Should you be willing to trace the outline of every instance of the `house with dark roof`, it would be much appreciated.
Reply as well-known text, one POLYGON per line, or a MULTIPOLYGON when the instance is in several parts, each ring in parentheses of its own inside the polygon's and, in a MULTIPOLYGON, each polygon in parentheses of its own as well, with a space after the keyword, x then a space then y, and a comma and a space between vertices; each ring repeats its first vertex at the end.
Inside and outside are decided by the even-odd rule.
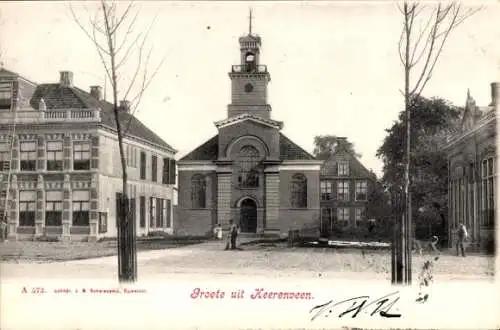
POLYGON ((491 104, 484 106, 478 106, 468 90, 465 107, 459 129, 448 136, 447 144, 444 148, 448 156, 449 181, 448 188, 448 241, 451 248, 456 243, 458 227, 461 223, 466 226, 469 236, 469 246, 485 250, 493 250, 495 235, 497 192, 496 194, 496 175, 497 153, 496 140, 497 127, 496 116, 500 107, 500 82, 492 82, 491 87, 491 104))
MULTIPOLYGON (((121 176, 122 170, 113 105, 105 100, 100 86, 91 86, 88 92, 73 85, 73 72, 61 71, 58 83, 36 84, 17 74, 0 68, 0 210, 7 220, 9 239, 31 239, 41 236, 55 236, 64 239, 85 239, 92 240, 117 235, 117 196, 123 192, 121 176)), ((174 227, 172 202, 176 180, 176 164, 174 157, 177 151, 130 113, 129 101, 121 101, 118 114, 119 121, 125 134, 123 142, 128 178, 127 194, 131 200, 132 219, 136 222, 137 235, 146 235, 152 231, 172 232, 174 227)))
POLYGON ((336 227, 341 230, 344 228, 359 228, 363 233, 363 228, 367 228, 368 221, 367 216, 367 209, 368 197, 374 188, 376 181, 376 177, 374 173, 368 170, 352 152, 347 147, 346 138, 339 138, 333 154, 327 158, 321 168, 320 179, 320 201, 321 209, 320 224, 321 232, 323 236, 335 236, 336 227))
POLYGON ((283 122, 275 120, 271 117, 272 110, 267 99, 267 91, 270 75, 266 65, 260 65, 261 37, 251 33, 239 38, 241 57, 240 64, 232 66, 229 75, 231 82, 232 98, 227 110, 227 118, 214 123, 219 133, 203 143, 178 161, 178 179, 179 183, 178 204, 175 232, 180 235, 203 235, 211 232, 218 223, 225 230, 229 230, 229 221, 233 220, 239 226, 242 233, 257 234, 286 234, 289 230, 310 227, 318 228, 320 211, 319 194, 319 175, 322 162, 293 142, 282 133, 283 122))

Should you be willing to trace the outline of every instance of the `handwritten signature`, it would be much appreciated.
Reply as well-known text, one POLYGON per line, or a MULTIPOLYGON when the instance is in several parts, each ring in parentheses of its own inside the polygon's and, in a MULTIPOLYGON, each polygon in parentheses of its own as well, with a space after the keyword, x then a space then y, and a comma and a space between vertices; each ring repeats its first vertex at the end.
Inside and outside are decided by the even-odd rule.
POLYGON ((319 317, 327 317, 333 313, 334 315, 338 315, 339 318, 350 314, 352 318, 356 318, 360 312, 369 313, 370 317, 378 313, 379 316, 387 318, 401 317, 401 314, 389 313, 399 299, 399 292, 397 291, 371 301, 369 296, 360 296, 351 298, 337 302, 331 300, 326 303, 314 307, 310 310, 310 314, 313 314, 310 321, 313 321, 319 317), (347 309, 339 308, 343 305, 350 304, 350 305, 347 309), (341 312, 334 311, 336 306, 341 312))

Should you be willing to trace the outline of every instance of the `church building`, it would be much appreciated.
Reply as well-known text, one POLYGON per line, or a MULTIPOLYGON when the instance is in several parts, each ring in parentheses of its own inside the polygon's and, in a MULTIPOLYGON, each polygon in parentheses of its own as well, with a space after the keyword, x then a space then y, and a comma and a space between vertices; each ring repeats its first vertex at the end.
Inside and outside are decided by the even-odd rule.
POLYGON ((239 225, 242 233, 273 234, 286 234, 289 230, 310 227, 319 228, 320 211, 319 180, 321 162, 281 133, 283 123, 272 118, 272 110, 268 100, 268 85, 271 79, 267 66, 261 64, 261 37, 251 33, 251 22, 249 33, 238 40, 241 57, 240 65, 232 65, 229 75, 231 82, 231 101, 227 109, 227 118, 214 122, 219 133, 195 149, 178 161, 178 181, 179 185, 178 208, 175 232, 180 235, 203 235, 209 233, 216 224, 222 225, 223 230, 228 230, 230 219, 239 225))

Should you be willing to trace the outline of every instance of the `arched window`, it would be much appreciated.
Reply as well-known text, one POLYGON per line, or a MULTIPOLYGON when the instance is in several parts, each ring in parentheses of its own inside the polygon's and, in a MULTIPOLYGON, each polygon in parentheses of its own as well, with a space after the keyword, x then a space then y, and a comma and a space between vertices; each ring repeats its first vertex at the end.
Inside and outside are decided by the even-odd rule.
POLYGON ((197 174, 192 177, 191 182, 191 192, 192 208, 205 208, 206 206, 206 188, 205 179, 202 174, 197 174))
POLYGON ((296 174, 292 177, 291 186, 291 203, 292 207, 297 208, 307 208, 307 181, 306 177, 302 174, 296 174))
POLYGON ((245 55, 245 66, 246 72, 251 72, 255 71, 255 56, 253 53, 249 52, 245 55))
POLYGON ((258 167, 260 160, 260 156, 258 151, 254 146, 246 145, 241 148, 239 153, 237 159, 239 170, 238 179, 238 183, 240 187, 259 187, 258 167))

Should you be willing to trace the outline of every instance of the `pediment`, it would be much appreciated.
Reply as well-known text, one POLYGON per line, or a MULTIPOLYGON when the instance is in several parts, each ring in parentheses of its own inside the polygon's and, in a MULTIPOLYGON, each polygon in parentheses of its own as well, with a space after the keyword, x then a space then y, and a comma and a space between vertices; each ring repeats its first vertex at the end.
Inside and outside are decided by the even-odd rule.
POLYGON ((262 117, 247 113, 231 117, 214 123, 217 128, 220 129, 226 127, 235 125, 240 123, 249 121, 258 124, 268 127, 280 130, 284 127, 283 122, 270 119, 262 118, 262 117))

